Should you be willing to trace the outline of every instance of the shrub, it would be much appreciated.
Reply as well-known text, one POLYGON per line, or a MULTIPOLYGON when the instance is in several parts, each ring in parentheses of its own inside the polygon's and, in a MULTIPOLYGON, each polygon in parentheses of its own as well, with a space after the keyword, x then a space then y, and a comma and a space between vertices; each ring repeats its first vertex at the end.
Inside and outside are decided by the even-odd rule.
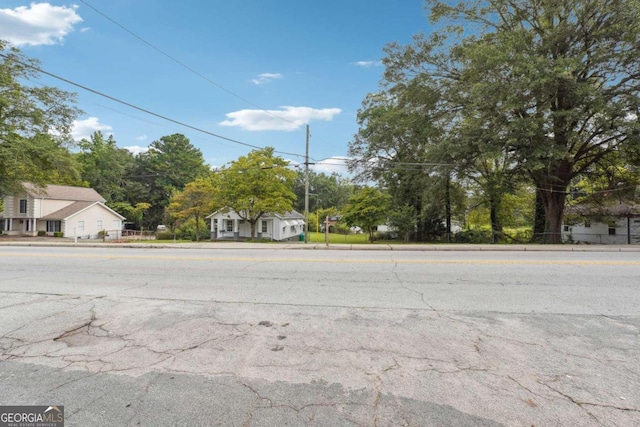
POLYGON ((174 233, 170 231, 164 231, 162 232, 157 232, 156 235, 156 239, 159 240, 173 240, 174 236, 174 233))
MULTIPOLYGON (((184 223, 177 228, 176 233, 176 237, 180 239, 191 240, 196 241, 195 220, 193 219, 189 219, 184 223)), ((200 240, 206 240, 210 238, 210 231, 208 226, 205 221, 201 219, 200 222, 200 240)), ((173 238, 173 235, 170 237, 173 238)))
POLYGON ((58 237, 60 238, 64 236, 64 233, 62 232, 54 232, 53 235, 54 237, 58 237))
POLYGON ((457 243, 492 243, 492 234, 491 230, 481 229, 471 229, 467 230, 464 230, 455 234, 455 239, 453 240, 457 243))
POLYGON ((38 236, 44 236, 46 235, 46 231, 40 230, 37 233, 38 236))

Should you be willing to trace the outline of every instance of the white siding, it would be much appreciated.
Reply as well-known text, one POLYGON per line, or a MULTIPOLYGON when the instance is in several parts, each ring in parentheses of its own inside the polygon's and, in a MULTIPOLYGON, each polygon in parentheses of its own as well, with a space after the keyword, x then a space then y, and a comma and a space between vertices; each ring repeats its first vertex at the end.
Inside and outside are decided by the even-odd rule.
POLYGON ((96 204, 81 212, 68 218, 63 227, 65 226, 64 237, 75 237, 74 228, 79 238, 99 238, 98 233, 103 228, 97 228, 99 219, 103 225, 109 224, 111 226, 115 225, 117 220, 118 229, 106 229, 111 234, 115 234, 121 230, 121 220, 114 214, 100 204, 96 204), (84 221, 84 231, 78 230, 78 222, 84 221))
MULTIPOLYGON (((627 218, 618 218, 615 222, 615 234, 611 235, 609 224, 605 223, 591 222, 589 227, 584 223, 568 226, 563 226, 562 235, 563 241, 567 242, 571 241, 575 243, 610 244, 614 244, 623 245, 628 243, 628 227, 627 218)), ((636 244, 640 243, 640 218, 631 218, 630 223, 631 243, 636 244)))
POLYGON ((36 217, 41 217, 46 216, 54 212, 56 212, 74 203, 74 201, 66 200, 56 200, 46 199, 42 205, 42 213, 38 212, 38 216, 36 217))

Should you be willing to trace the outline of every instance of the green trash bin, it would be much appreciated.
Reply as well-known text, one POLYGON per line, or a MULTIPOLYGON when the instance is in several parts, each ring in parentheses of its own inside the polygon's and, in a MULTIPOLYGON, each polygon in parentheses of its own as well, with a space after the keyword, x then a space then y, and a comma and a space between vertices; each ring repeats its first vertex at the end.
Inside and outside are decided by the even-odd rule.
POLYGON ((299 236, 299 241, 305 241, 305 237, 304 233, 301 233, 299 236))

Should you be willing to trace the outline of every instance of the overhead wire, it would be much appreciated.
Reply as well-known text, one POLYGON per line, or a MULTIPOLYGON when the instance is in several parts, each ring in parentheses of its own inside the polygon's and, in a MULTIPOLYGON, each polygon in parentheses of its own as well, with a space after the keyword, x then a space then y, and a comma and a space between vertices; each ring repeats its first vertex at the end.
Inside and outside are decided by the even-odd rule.
POLYGON ((239 95, 207 77, 193 68, 169 54, 137 34, 103 12, 84 0, 79 1, 106 19, 140 41, 177 64, 216 87, 220 89, 267 114, 291 124, 297 125, 297 123, 273 113, 273 112, 262 107, 239 95))
MULTIPOLYGON (((15 62, 25 67, 84 90, 118 103, 134 109, 195 131, 240 145, 256 149, 264 149, 265 147, 254 145, 217 134, 169 117, 149 110, 112 96, 88 87, 52 73, 34 65, 28 64, 6 54, 0 53, 0 56, 6 59, 10 59, 15 62)), ((274 150, 275 153, 303 158, 306 156, 302 154, 274 150)))

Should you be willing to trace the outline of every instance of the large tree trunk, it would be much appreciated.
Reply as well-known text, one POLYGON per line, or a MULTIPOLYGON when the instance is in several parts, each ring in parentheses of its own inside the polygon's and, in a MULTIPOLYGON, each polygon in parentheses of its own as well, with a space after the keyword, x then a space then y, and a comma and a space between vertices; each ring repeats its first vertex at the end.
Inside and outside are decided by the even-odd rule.
POLYGON ((535 180, 538 190, 540 191, 545 211, 546 222, 548 229, 548 239, 544 239, 549 243, 556 244, 562 243, 561 232, 564 210, 567 194, 567 189, 570 183, 572 175, 572 165, 568 162, 558 162, 551 170, 552 173, 543 175, 539 174, 535 180))
POLYGON ((546 219, 549 226, 548 239, 549 243, 555 244, 562 243, 561 234, 561 229, 566 198, 566 192, 557 191, 557 189, 549 189, 542 195, 545 208, 546 219))
POLYGON ((254 219, 256 220, 250 220, 251 234, 251 240, 252 242, 255 238, 256 224, 258 220, 259 219, 254 219))
POLYGON ((544 203, 542 196, 542 191, 538 188, 536 191, 533 232, 532 241, 539 243, 546 243, 545 234, 548 228, 546 220, 544 203))

